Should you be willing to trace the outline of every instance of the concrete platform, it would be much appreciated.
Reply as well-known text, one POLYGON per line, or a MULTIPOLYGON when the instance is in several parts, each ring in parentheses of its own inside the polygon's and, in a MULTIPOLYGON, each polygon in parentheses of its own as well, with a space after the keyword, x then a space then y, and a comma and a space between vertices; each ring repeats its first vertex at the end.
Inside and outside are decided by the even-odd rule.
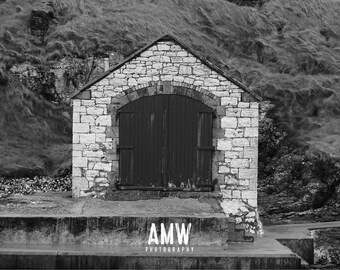
MULTIPOLYGON (((37 268, 44 269, 73 268, 84 269, 88 268, 111 269, 117 268, 124 269, 228 269, 298 269, 301 265, 301 258, 273 238, 278 238, 283 244, 290 245, 284 242, 284 236, 292 234, 292 241, 298 239, 300 232, 291 233, 296 225, 284 228, 277 226, 265 227, 265 237, 257 237, 254 243, 244 243, 230 242, 225 246, 226 241, 233 235, 235 242, 245 236, 243 230, 229 220, 221 208, 217 198, 210 197, 204 198, 180 198, 170 197, 147 200, 127 201, 107 201, 89 198, 73 199, 70 193, 39 193, 28 196, 14 196, 0 200, 0 268, 37 268), (146 252, 146 246, 149 226, 151 222, 168 224, 175 221, 184 223, 191 222, 194 228, 189 246, 194 248, 194 252, 146 252)), ((301 234, 301 239, 309 238, 305 234, 301 234)), ((294 250, 294 245, 293 250, 300 255, 298 249, 294 250)))
POLYGON ((252 243, 232 243, 226 246, 179 246, 179 250, 174 247, 164 250, 164 246, 155 250, 155 246, 151 252, 151 246, 102 246, 80 245, 17 245, 9 244, 1 245, 0 250, 0 269, 16 268, 35 269, 91 269, 300 269, 300 258, 293 253, 287 248, 283 246, 271 237, 264 237, 258 238, 252 243))
POLYGON ((226 217, 216 198, 184 198, 168 197, 155 199, 132 201, 105 201, 101 199, 85 198, 80 198, 76 199, 71 197, 71 192, 51 192, 49 193, 37 193, 33 195, 24 195, 26 196, 15 195, 4 199, 0 199, 0 216, 12 216, 16 217, 25 216, 114 216, 131 216, 150 217, 167 216, 190 217, 226 217))
POLYGON ((329 228, 340 227, 340 221, 333 222, 325 222, 311 223, 295 224, 291 224, 268 226, 264 227, 265 234, 274 238, 284 245, 291 249, 295 253, 305 260, 309 264, 314 264, 314 240, 311 235, 311 231, 316 230, 329 228))

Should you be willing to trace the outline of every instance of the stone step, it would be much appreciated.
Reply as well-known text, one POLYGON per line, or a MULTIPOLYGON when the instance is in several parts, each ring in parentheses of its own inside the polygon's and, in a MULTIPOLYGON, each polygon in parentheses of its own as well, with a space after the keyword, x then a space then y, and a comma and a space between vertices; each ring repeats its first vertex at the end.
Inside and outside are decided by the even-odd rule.
POLYGON ((224 245, 228 242, 252 242, 254 237, 246 233, 242 226, 236 225, 234 219, 211 215, 211 217, 165 217, 111 216, 36 216, 32 217, 26 216, 4 216, 0 217, 0 243, 7 244, 13 243, 20 244, 85 244, 108 245, 142 245, 147 243, 149 239, 151 228, 154 224, 159 242, 161 237, 161 224, 162 222, 167 233, 172 223, 174 244, 177 242, 176 222, 181 230, 183 223, 186 229, 190 223, 191 227, 189 238, 189 243, 196 246, 203 245, 205 246, 224 245))
POLYGON ((116 246, 70 245, 40 245, 24 244, 20 245, 8 244, 4 244, 0 246, 0 269, 12 269, 16 268, 35 269, 299 269, 301 266, 301 259, 285 247, 280 244, 273 238, 264 237, 258 238, 253 243, 231 243, 226 246, 187 246, 171 247, 164 250, 164 246, 151 250, 151 246, 128 246, 124 245, 116 246))

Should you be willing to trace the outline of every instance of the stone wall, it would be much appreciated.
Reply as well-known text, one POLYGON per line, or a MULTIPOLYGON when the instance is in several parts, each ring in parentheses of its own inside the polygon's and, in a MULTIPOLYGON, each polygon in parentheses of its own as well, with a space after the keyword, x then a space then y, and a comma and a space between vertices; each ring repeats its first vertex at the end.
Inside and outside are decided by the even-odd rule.
POLYGON ((13 75, 30 90, 41 94, 48 100, 56 102, 60 102, 67 101, 71 93, 73 93, 78 88, 86 84, 90 78, 90 80, 102 74, 107 70, 109 66, 112 66, 122 59, 122 55, 115 53, 108 53, 108 58, 98 58, 90 57, 86 59, 80 59, 68 57, 63 58, 53 64, 53 62, 48 65, 33 64, 27 62, 13 66, 10 70, 13 75))
POLYGON ((82 93, 84 99, 73 99, 73 195, 77 197, 85 195, 88 189, 100 191, 105 189, 118 178, 119 164, 119 157, 115 148, 119 142, 119 124, 116 115, 116 110, 129 102, 145 96, 161 94, 173 94, 189 96, 198 100, 215 109, 216 115, 213 126, 213 143, 216 148, 213 158, 213 179, 217 178, 221 187, 224 199, 243 201, 252 206, 257 206, 257 190, 258 112, 258 103, 246 92, 206 65, 200 60, 176 43, 169 41, 160 41, 121 66, 107 76, 91 86, 88 92, 82 93))

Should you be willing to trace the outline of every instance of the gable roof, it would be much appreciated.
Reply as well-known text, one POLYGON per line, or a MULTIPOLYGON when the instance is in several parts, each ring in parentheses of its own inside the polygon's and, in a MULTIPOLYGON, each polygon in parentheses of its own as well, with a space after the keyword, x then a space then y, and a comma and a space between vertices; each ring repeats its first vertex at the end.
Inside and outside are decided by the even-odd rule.
POLYGON ((243 84, 236 79, 225 73, 219 68, 210 62, 206 60, 201 57, 190 48, 183 44, 178 39, 171 35, 168 34, 161 37, 150 43, 133 53, 121 62, 112 67, 101 75, 85 85, 79 90, 74 93, 70 96, 71 99, 75 98, 78 94, 88 89, 95 84, 106 77, 119 68, 136 57, 137 57, 143 52, 147 50, 154 45, 159 42, 164 41, 171 41, 180 46, 191 54, 198 59, 212 70, 213 70, 217 73, 225 78, 229 81, 236 85, 241 89, 248 93, 258 101, 262 101, 262 98, 256 94, 243 84))

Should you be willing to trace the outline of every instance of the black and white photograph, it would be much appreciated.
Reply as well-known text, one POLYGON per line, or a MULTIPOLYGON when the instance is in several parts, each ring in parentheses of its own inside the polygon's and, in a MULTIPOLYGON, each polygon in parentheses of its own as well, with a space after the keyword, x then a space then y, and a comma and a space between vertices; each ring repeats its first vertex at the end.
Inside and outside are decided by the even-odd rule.
POLYGON ((340 269, 340 0, 0 0, 0 269, 246 269, 340 269))

